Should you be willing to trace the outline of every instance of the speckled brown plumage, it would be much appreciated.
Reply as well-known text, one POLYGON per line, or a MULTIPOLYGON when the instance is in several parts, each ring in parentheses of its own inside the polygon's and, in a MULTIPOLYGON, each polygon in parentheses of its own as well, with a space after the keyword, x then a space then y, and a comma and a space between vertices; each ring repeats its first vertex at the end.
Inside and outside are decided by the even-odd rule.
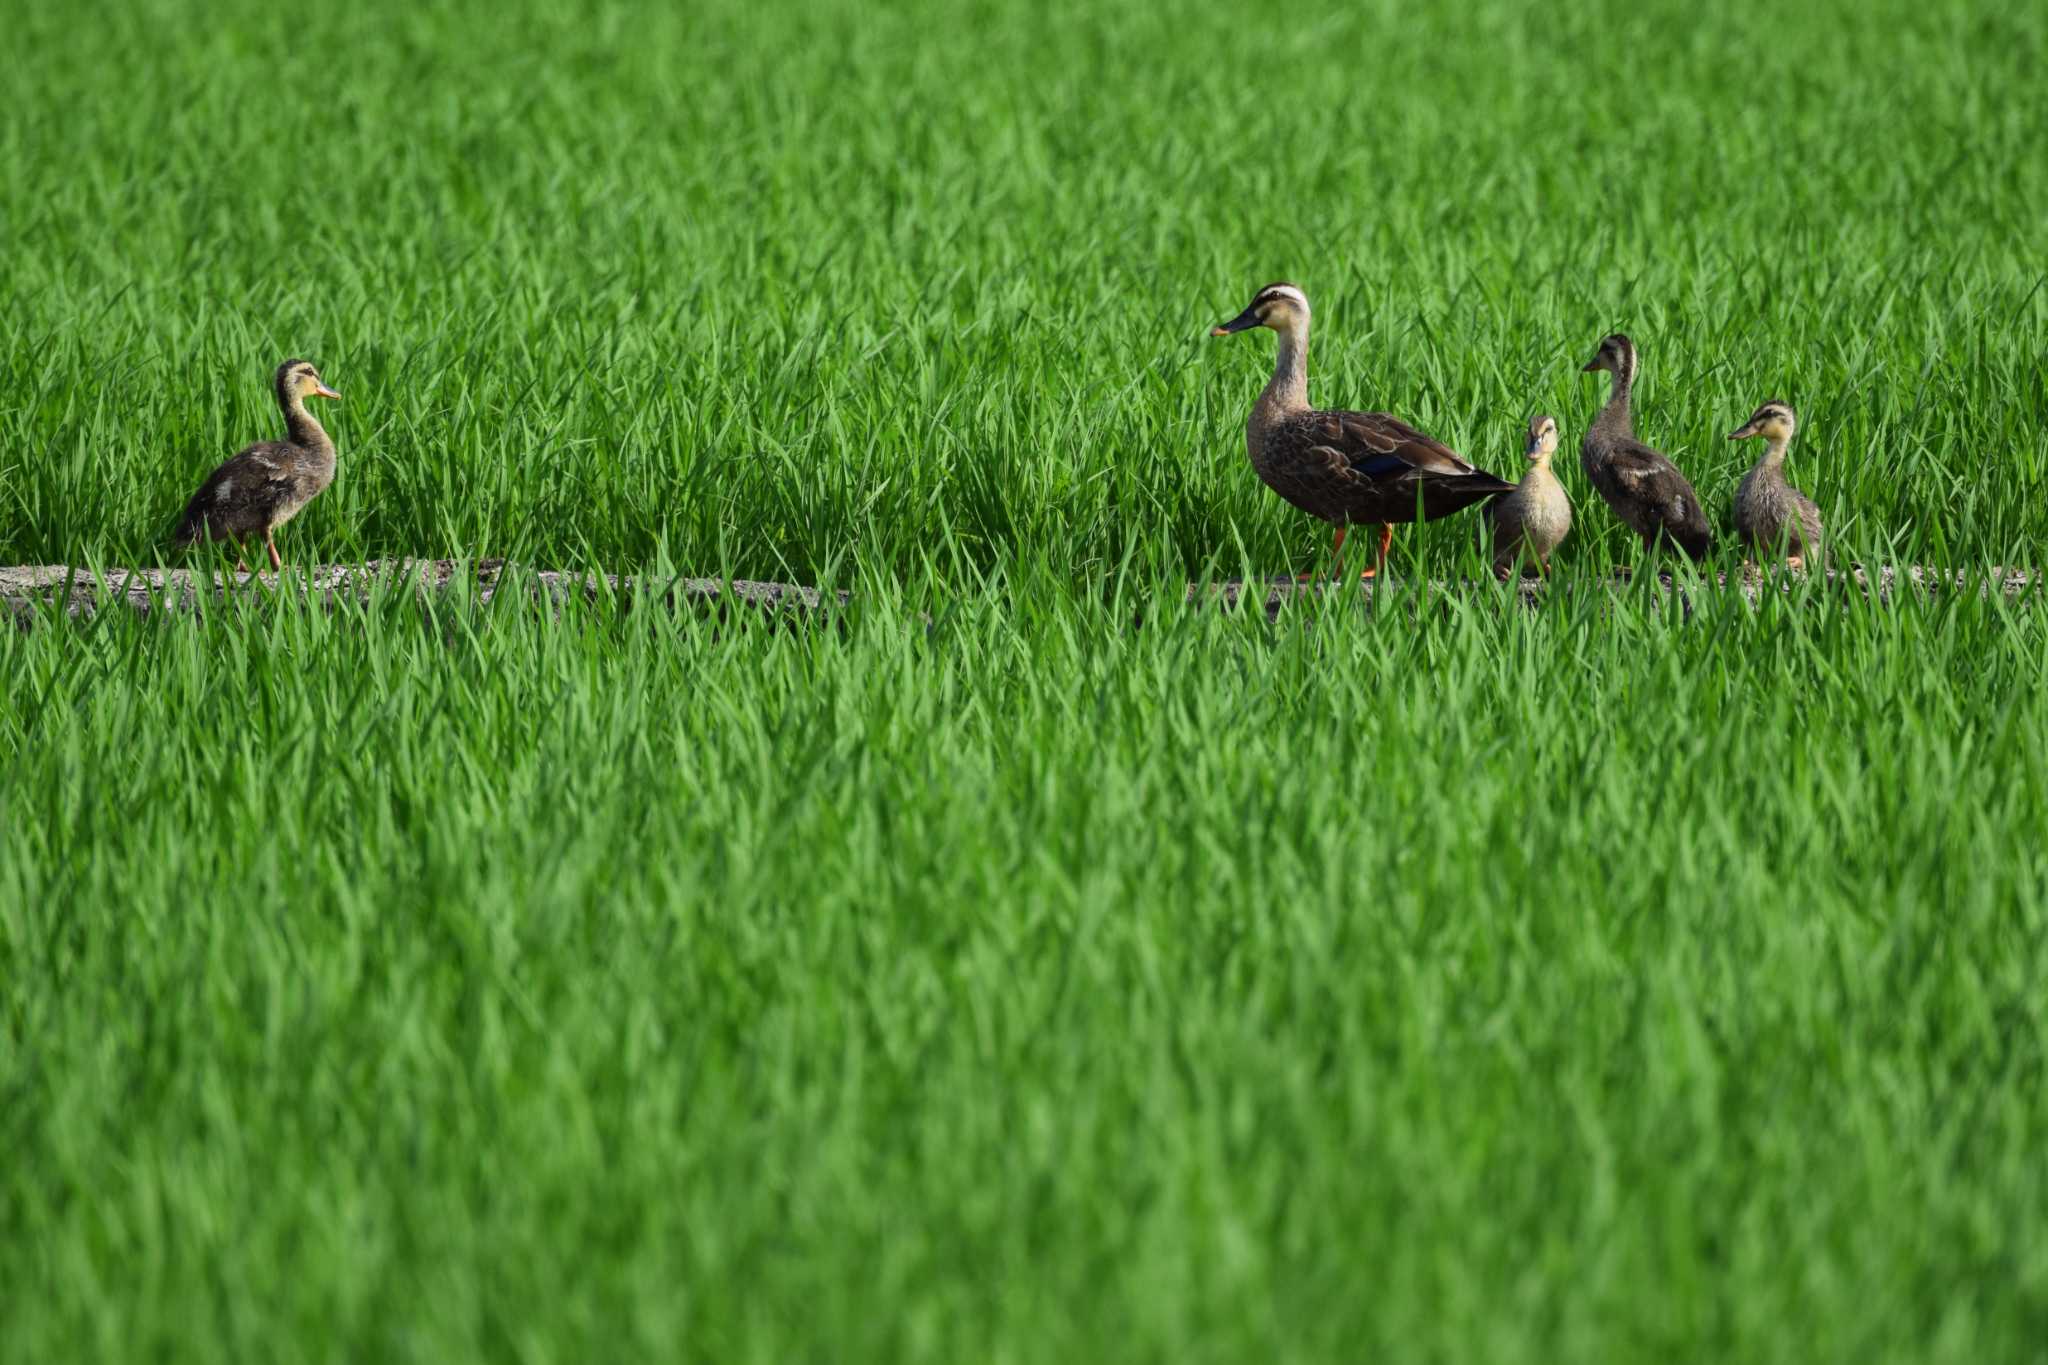
POLYGON ((1637 355, 1631 339, 1619 333, 1605 337, 1592 360, 1582 367, 1585 372, 1609 370, 1614 378, 1609 401, 1589 429, 1582 443, 1582 466, 1589 481, 1616 515, 1642 539, 1646 549, 1655 549, 1660 541, 1668 540, 1697 562, 1711 552, 1713 537, 1702 506, 1691 484, 1667 456, 1635 439, 1629 402, 1637 368, 1637 355))
POLYGON ((1790 567, 1806 567, 1810 557, 1821 568, 1822 532, 1819 510, 1813 501, 1790 483, 1783 469, 1787 450, 1797 428, 1797 416, 1789 404, 1775 398, 1760 405, 1744 425, 1728 435, 1731 441, 1763 437, 1767 443, 1765 452, 1740 483, 1733 500, 1733 518, 1738 536, 1756 555, 1785 555, 1790 567))
POLYGON ((1445 517, 1515 486, 1471 467, 1446 446, 1386 413, 1310 410, 1277 415, 1249 439, 1252 464, 1263 481, 1290 504, 1333 525, 1407 523, 1445 517))
POLYGON ((286 424, 286 440, 251 444, 214 470, 190 499, 172 536, 177 545, 190 545, 203 540, 232 540, 239 547, 247 538, 261 538, 275 568, 282 569, 273 534, 333 482, 336 450, 330 437, 303 405, 307 395, 338 399, 339 395, 325 386, 313 364, 302 360, 287 360, 275 372, 275 393, 286 424))
MULTIPOLYGON (((1218 336, 1263 326, 1279 335, 1274 376, 1255 403, 1247 425, 1247 453, 1260 479, 1290 504, 1337 527, 1336 547, 1340 547, 1346 527, 1355 524, 1394 524, 1430 520, 1460 511, 1515 486, 1471 466, 1447 446, 1387 413, 1315 409, 1309 404, 1306 373, 1310 312, 1304 293, 1285 283, 1265 286, 1238 317, 1212 330, 1218 336)), ((1380 552, 1383 561, 1389 531, 1383 531, 1380 552)))

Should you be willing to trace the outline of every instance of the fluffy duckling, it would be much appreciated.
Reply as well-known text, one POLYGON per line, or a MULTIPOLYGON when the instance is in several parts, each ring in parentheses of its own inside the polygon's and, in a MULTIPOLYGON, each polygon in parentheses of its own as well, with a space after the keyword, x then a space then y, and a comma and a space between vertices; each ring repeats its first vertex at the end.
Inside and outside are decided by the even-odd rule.
POLYGON ((1763 437, 1767 442, 1763 455, 1742 480, 1734 496, 1733 517, 1738 536, 1759 555, 1785 553, 1788 568, 1803 569, 1808 554, 1820 558, 1822 534, 1819 510, 1812 500, 1790 484, 1783 468, 1787 450, 1798 426, 1792 406, 1774 398, 1760 405, 1744 425, 1729 434, 1730 441, 1763 437))
MULTIPOLYGON (((274 377, 275 394, 287 428, 285 440, 250 444, 212 472, 189 501, 172 538, 178 545, 190 545, 202 540, 233 540, 239 551, 246 538, 260 536, 276 571, 282 568, 273 533, 333 482, 336 449, 330 437, 304 406, 309 395, 337 401, 341 395, 325 385, 312 362, 294 358, 280 365, 274 377)), ((238 553, 238 569, 247 570, 238 553)))
POLYGON ((1637 372, 1637 354, 1631 339, 1621 333, 1605 337, 1591 360, 1582 367, 1583 372, 1609 371, 1613 377, 1610 398, 1582 440, 1582 465, 1589 481, 1623 523, 1641 537, 1646 549, 1653 550, 1666 538, 1696 562, 1705 558, 1712 548, 1712 534, 1700 502, 1690 483, 1667 456, 1635 439, 1630 408, 1631 391, 1637 372))
POLYGON ((1514 487, 1470 465, 1448 447, 1386 413, 1315 409, 1309 404, 1307 358, 1311 316, 1305 293, 1293 284, 1277 283, 1261 288, 1241 314, 1211 330, 1219 337, 1262 326, 1278 334, 1274 375, 1253 406, 1247 425, 1248 454, 1261 481, 1295 507, 1334 525, 1333 555, 1340 551, 1349 525, 1376 525, 1380 530, 1375 566, 1360 576, 1370 579, 1383 571, 1394 524, 1441 518, 1514 487))
POLYGON ((1528 423, 1525 453, 1530 468, 1515 489, 1487 504, 1487 518, 1492 538, 1494 575, 1506 581, 1523 555, 1534 560, 1540 575, 1548 576, 1550 555, 1568 534, 1572 519, 1570 500, 1552 468, 1552 459, 1559 443, 1559 430, 1552 416, 1538 414, 1528 423))

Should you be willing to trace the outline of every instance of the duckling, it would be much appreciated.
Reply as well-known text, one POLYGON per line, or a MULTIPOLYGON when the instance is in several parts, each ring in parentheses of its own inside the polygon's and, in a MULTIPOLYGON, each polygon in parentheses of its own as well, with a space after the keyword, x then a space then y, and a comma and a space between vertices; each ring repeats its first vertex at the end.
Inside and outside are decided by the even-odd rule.
POLYGON ((1333 555, 1339 553, 1351 524, 1378 525, 1380 532, 1375 564, 1360 576, 1369 579, 1383 573, 1394 523, 1435 520, 1514 487, 1472 466, 1446 446, 1388 414, 1316 409, 1310 406, 1307 383, 1307 355, 1311 317, 1308 299, 1298 286, 1282 282, 1262 287, 1241 314, 1211 330, 1217 337, 1261 326, 1279 335, 1274 375, 1254 404, 1247 425, 1248 454, 1255 471, 1266 485, 1295 507, 1334 525, 1333 555))
POLYGON ((261 536, 275 571, 282 568, 273 533, 333 482, 336 449, 329 435, 304 407, 308 395, 337 401, 341 395, 325 385, 313 363, 293 358, 278 366, 274 381, 275 395, 285 421, 286 440, 250 444, 213 471, 187 504, 172 539, 185 547, 201 540, 233 540, 238 548, 237 569, 247 572, 239 551, 246 537, 261 536))
POLYGON ((1734 496, 1733 511, 1736 533, 1760 555, 1786 553, 1788 568, 1803 569, 1806 555, 1821 553, 1822 533, 1818 509, 1812 500, 1790 484, 1784 472, 1785 455, 1797 428, 1797 418, 1790 404, 1772 398, 1759 406, 1744 425, 1729 434, 1730 441, 1763 437, 1767 443, 1764 453, 1741 482, 1734 496))
POLYGON ((1629 399, 1637 371, 1637 353, 1629 337, 1614 333, 1605 338, 1582 372, 1609 371, 1613 377, 1610 399, 1587 432, 1582 443, 1582 465, 1588 479, 1618 517, 1642 538, 1645 548, 1654 551, 1660 540, 1669 539, 1694 561, 1704 560, 1712 548, 1712 534, 1695 490, 1669 458, 1635 439, 1629 399))
POLYGON ((1491 531, 1494 573, 1504 581, 1512 575, 1515 565, 1525 552, 1535 563, 1540 575, 1549 575, 1549 557, 1570 531, 1572 517, 1570 500, 1550 464, 1560 441, 1557 424, 1551 416, 1538 414, 1528 423, 1525 455, 1531 466, 1513 491, 1487 504, 1487 529, 1491 531))

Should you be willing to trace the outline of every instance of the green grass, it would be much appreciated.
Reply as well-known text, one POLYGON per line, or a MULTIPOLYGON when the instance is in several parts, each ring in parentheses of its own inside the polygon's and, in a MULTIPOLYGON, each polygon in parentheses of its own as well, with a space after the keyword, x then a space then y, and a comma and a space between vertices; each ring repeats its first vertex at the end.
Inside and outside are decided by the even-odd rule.
MULTIPOLYGON (((2044 14, 1923 4, 1737 5, 998 6, 264 7, 164 1, 11 12, 0 26, 0 562, 145 563, 198 478, 270 424, 268 371, 301 353, 339 389, 340 479, 281 539, 295 563, 426 552, 789 579, 854 588, 842 629, 580 609, 565 618, 386 597, 333 615, 251 599, 197 621, 122 615, 0 633, 0 1361, 162 1360, 2031 1360, 2048 1340, 2048 705, 2048 615, 2034 602, 1705 601, 1689 621, 1589 584, 1634 551, 1563 460, 1580 518, 1543 611, 1489 593, 1233 615, 1180 608, 1188 577, 1308 568, 1326 537, 1257 485, 1241 441, 1271 342, 1204 336, 1268 278, 1296 278, 1317 303, 1316 397, 1395 410, 1505 473, 1531 409, 1557 412, 1572 443, 1604 390, 1576 367, 1617 326, 1644 352, 1640 424, 1721 508, 1752 450, 1719 439, 1769 395, 1802 410, 1794 466, 1850 559, 2039 564, 2047 523, 2044 14)), ((1468 519, 1400 537, 1404 568, 1470 573, 1468 519)))
POLYGON ((2048 650, 2048 615, 1975 603, 1871 613, 1714 604, 1688 626, 1588 598, 1536 613, 1498 604, 1262 620, 1174 610, 1171 587, 1090 606, 1033 582, 1014 608, 969 598, 929 633, 878 584, 844 634, 582 613, 559 627, 511 612, 264 613, 204 624, 115 617, 6 644, 0 940, 7 974, 0 1261, 14 1358, 156 1355, 763 1359, 2020 1359, 2048 1330, 2048 1088, 2047 714, 2029 701, 2048 650))
MULTIPOLYGON (((2048 199, 2048 102, 2030 98, 2048 41, 2041 12, 1894 1, 1716 12, 1663 0, 1536 9, 1479 3, 1264 6, 735 4, 629 7, 212 6, 27 8, 11 26, 19 76, 0 148, 0 561, 146 558, 203 473, 275 424, 266 378, 284 355, 307 354, 342 391, 340 481, 286 536, 304 561, 432 551, 633 564, 655 555, 806 581, 841 554, 905 572, 939 544, 985 567, 1018 546, 1059 546, 1077 577, 1100 576, 1136 544, 1164 543, 1190 567, 1239 540, 1262 565, 1307 567, 1319 537, 1245 469, 1241 421, 1271 362, 1269 338, 1207 339, 1268 278, 1298 279, 1317 305, 1316 396, 1331 404, 1391 407, 1497 471, 1513 471, 1530 411, 1557 412, 1571 449, 1603 390, 1577 370, 1606 330, 1629 329, 1645 356, 1640 428, 1680 460, 1718 510, 1755 448, 1721 440, 1767 395, 1793 400, 1808 424, 1793 462, 1846 546, 1946 562, 2011 562, 2048 534, 2048 305, 2038 206, 2048 199)), ((1624 548, 1610 518, 1585 516, 1568 564, 1624 548)), ((1441 563, 1464 526, 1427 538, 1441 563)))

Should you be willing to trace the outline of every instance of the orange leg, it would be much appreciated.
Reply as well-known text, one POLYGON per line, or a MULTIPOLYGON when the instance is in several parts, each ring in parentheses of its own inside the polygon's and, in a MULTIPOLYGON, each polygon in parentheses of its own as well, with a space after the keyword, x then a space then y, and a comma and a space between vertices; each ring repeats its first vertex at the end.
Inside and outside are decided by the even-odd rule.
MULTIPOLYGON (((1332 547, 1332 558, 1334 563, 1338 558, 1348 530, 1348 526, 1340 523, 1335 530, 1332 547)), ((1318 577, 1314 572, 1297 574, 1296 581, 1303 582, 1313 582, 1318 577)))
POLYGON ((266 530, 264 540, 274 571, 281 572, 281 559, 273 540, 271 531, 266 530))
POLYGON ((1381 525, 1374 567, 1361 572, 1361 579, 1371 579, 1383 576, 1393 533, 1391 525, 1381 525))
MULTIPOLYGON (((1375 564, 1360 573, 1361 581, 1370 580, 1384 573, 1387 556, 1393 534, 1391 525, 1381 525, 1375 564)), ((1332 546, 1333 563, 1340 562, 1342 548, 1349 528, 1347 524, 1339 524, 1335 529, 1332 546)), ((1306 582, 1314 581, 1317 576, 1313 572, 1296 575, 1297 581, 1306 582)))

